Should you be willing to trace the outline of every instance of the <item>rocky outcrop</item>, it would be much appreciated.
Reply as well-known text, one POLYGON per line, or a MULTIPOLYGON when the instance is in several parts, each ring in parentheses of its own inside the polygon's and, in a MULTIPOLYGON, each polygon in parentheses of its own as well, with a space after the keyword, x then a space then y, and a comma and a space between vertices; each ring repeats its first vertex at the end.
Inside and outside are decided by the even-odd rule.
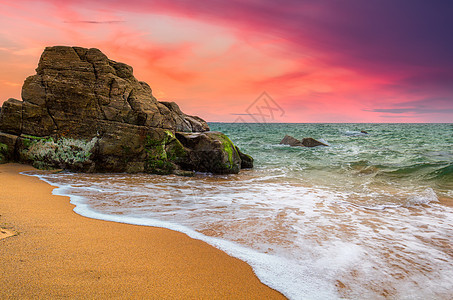
POLYGON ((133 69, 128 65, 108 59, 100 50, 75 47, 56 46, 46 48, 41 57, 35 75, 29 77, 25 80, 22 90, 22 100, 8 99, 3 105, 0 115, 0 152, 4 160, 7 158, 41 167, 56 167, 89 172, 124 172, 185 173, 180 170, 222 173, 237 173, 242 166, 251 167, 250 159, 242 154, 223 133, 210 133, 208 124, 199 117, 184 114, 175 102, 159 102, 153 95, 149 85, 136 79, 133 75, 133 69), (199 135, 198 142, 188 142, 190 134, 199 135))
POLYGON ((303 138, 301 142, 300 140, 288 135, 284 135, 286 136, 281 140, 280 144, 288 145, 293 146, 309 147, 324 146, 328 146, 327 144, 323 143, 312 138, 303 138))

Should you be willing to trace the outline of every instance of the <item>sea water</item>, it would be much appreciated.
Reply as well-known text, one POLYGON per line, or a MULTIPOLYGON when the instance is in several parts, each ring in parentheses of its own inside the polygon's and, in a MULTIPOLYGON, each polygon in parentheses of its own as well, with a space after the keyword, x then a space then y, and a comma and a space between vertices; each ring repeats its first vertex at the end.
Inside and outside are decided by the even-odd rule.
POLYGON ((261 281, 292 299, 453 299, 453 124, 238 124, 210 123, 210 129, 225 132, 242 150, 255 158, 255 169, 243 170, 237 175, 198 174, 194 177, 165 176, 141 174, 82 174, 66 173, 38 175, 44 180, 59 187, 53 193, 69 195, 77 213, 89 217, 127 223, 164 227, 183 232, 194 238, 201 239, 250 264, 261 281), (280 145, 280 140, 287 134, 297 138, 310 137, 326 142, 328 147, 305 148, 280 145))

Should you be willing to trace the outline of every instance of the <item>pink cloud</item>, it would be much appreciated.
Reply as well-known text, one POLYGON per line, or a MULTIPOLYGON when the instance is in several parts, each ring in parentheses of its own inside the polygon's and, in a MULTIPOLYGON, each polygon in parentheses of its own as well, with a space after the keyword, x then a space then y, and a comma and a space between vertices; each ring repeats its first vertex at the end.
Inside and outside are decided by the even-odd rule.
MULTIPOLYGON (((233 121, 235 117, 232 113, 240 113, 265 89, 288 111, 283 122, 317 122, 412 120, 434 120, 441 111, 409 112, 395 117, 390 110, 392 104, 433 97, 452 98, 450 59, 446 60, 442 47, 435 44, 424 46, 417 37, 404 35, 411 26, 418 26, 414 19, 424 11, 410 12, 399 20, 390 18, 387 25, 378 22, 388 13, 388 3, 384 1, 374 14, 368 16, 367 6, 347 1, 340 6, 324 1, 285 1, 281 3, 270 1, 139 1, 63 1, 50 0, 46 1, 16 1, 12 4, 1 4, 0 37, 0 102, 20 94, 19 86, 8 86, 7 82, 20 84, 35 69, 39 54, 45 46, 60 44, 101 48, 110 58, 133 65, 137 79, 149 82, 158 97, 167 100, 176 100, 188 113, 197 113, 212 121, 233 121)), ((435 23, 426 27, 428 31, 437 28, 435 23)), ((404 9, 404 4, 397 4, 394 9, 404 9)), ((441 40, 436 36, 428 38, 434 42, 441 40)), ((442 42, 445 49, 449 49, 449 42, 442 42)), ((370 0, 370 8, 375 6, 374 0, 370 0)), ((439 109, 446 104, 437 103, 439 109)))

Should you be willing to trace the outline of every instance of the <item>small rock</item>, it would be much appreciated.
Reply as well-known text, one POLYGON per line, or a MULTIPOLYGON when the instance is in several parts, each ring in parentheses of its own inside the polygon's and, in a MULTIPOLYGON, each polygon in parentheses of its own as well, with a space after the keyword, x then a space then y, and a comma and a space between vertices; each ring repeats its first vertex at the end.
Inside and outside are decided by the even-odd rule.
POLYGON ((287 135, 285 135, 285 137, 281 140, 280 144, 288 145, 293 146, 304 146, 301 141, 291 136, 287 135))
POLYGON ((312 138, 303 138, 302 143, 305 147, 309 147, 324 146, 328 146, 328 145, 316 140, 312 138))
POLYGON ((325 144, 312 138, 303 138, 302 141, 299 140, 291 136, 286 135, 279 144, 283 144, 293 146, 309 147, 324 146, 329 146, 325 144))

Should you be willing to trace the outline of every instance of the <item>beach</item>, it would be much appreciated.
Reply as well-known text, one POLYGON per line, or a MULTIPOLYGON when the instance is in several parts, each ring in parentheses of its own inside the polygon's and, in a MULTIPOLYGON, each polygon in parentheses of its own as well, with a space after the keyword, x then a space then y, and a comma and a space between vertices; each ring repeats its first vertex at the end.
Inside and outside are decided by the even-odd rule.
POLYGON ((0 243, 0 299, 35 298, 142 298, 167 299, 171 298, 198 299, 242 298, 271 299, 284 298, 281 294, 261 283, 253 272, 251 267, 241 260, 232 257, 204 242, 190 238, 182 233, 160 228, 124 224, 87 218, 74 213, 68 197, 51 195, 53 187, 37 178, 18 174, 21 172, 35 170, 31 167, 18 164, 0 164, 0 225, 2 232, 0 243))

